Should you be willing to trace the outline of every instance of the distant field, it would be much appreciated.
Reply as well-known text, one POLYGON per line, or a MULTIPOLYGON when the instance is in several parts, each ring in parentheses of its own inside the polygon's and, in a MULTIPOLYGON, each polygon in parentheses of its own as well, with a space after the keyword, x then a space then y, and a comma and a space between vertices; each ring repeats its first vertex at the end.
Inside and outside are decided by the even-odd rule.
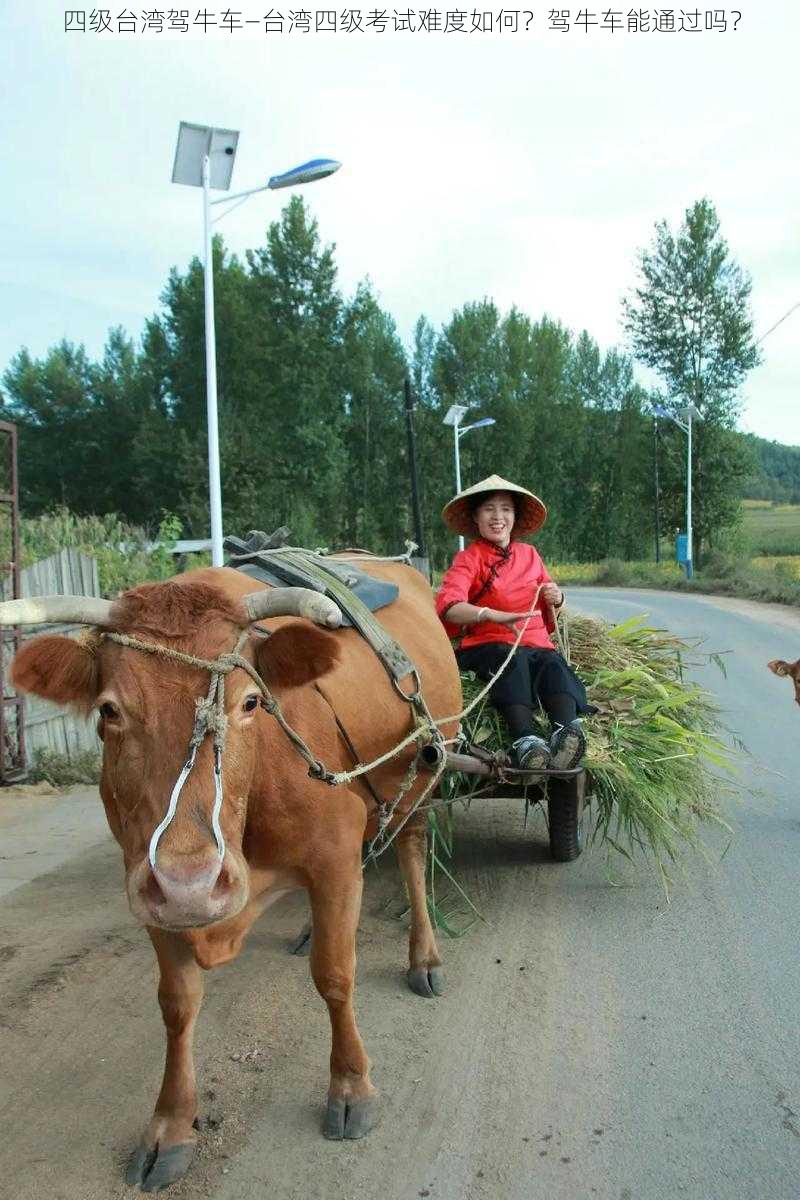
POLYGON ((800 555, 782 555, 778 556, 756 556, 751 559, 751 566, 759 570, 769 570, 776 571, 787 578, 800 580, 800 555))
POLYGON ((779 556, 800 554, 800 505, 785 505, 773 506, 767 502, 761 501, 743 500, 744 516, 743 526, 748 538, 752 554, 779 556))

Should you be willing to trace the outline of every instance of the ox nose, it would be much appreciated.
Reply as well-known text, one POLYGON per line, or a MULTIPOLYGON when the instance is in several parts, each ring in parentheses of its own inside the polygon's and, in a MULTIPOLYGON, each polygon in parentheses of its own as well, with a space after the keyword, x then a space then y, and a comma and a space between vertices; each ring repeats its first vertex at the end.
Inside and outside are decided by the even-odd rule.
POLYGON ((218 856, 199 862, 193 857, 168 857, 159 853, 155 867, 150 870, 142 889, 142 896, 150 910, 160 923, 178 926, 202 925, 223 918, 234 888, 229 868, 218 856))

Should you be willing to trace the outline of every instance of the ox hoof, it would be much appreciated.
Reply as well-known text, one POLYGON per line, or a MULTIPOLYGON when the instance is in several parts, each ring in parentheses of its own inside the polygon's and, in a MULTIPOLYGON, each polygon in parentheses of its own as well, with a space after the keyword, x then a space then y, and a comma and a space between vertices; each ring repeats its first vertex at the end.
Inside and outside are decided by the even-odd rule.
POLYGON ((407 981, 410 988, 415 994, 428 998, 442 995, 445 990, 445 979, 443 970, 441 966, 433 966, 429 968, 412 968, 407 973, 407 981))
POLYGON ((126 1174, 126 1183, 131 1186, 139 1186, 143 1192, 154 1192, 166 1187, 180 1178, 186 1173, 191 1163, 196 1148, 194 1143, 184 1143, 161 1150, 157 1147, 138 1146, 132 1156, 126 1174))
POLYGON ((376 1123, 378 1112, 378 1098, 374 1096, 361 1100, 347 1100, 340 1098, 329 1098, 326 1113, 323 1131, 324 1136, 330 1140, 358 1139, 366 1135, 376 1123))

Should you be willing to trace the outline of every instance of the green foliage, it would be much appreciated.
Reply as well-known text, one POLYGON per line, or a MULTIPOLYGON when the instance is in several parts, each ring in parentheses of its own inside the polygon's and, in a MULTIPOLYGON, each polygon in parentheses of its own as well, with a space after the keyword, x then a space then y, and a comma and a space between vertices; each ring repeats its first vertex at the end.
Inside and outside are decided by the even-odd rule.
POLYGON ((98 751, 88 750, 68 756, 49 750, 39 750, 35 755, 26 780, 31 783, 46 782, 56 787, 63 788, 82 784, 95 785, 99 784, 101 769, 101 755, 98 751))
POLYGON ((417 325, 412 373, 419 393, 418 428, 426 510, 429 517, 427 548, 437 566, 452 556, 453 542, 437 515, 453 493, 453 432, 441 422, 450 404, 471 402, 469 421, 491 415, 497 424, 461 437, 462 479, 467 483, 494 472, 528 483, 548 503, 549 519, 536 541, 544 556, 577 557, 616 553, 623 556, 643 554, 648 537, 651 479, 648 436, 650 422, 641 415, 647 394, 633 382, 631 360, 613 350, 604 355, 586 331, 576 339, 561 325, 545 315, 536 323, 515 309, 504 315, 488 300, 459 309, 437 339, 426 322, 417 325))
MULTIPOLYGON (((214 258, 221 461, 226 532, 289 525, 295 541, 315 545, 365 545, 381 553, 396 553, 412 530, 402 381, 410 373, 417 399, 416 426, 426 550, 437 567, 450 561, 455 544, 438 515, 454 491, 453 434, 441 421, 452 402, 470 403, 469 420, 490 414, 497 423, 461 439, 464 484, 495 471, 528 484, 548 503, 549 519, 536 541, 546 559, 641 559, 651 551, 654 502, 652 397, 634 381, 631 357, 613 348, 604 352, 586 330, 575 335, 551 315, 499 310, 489 298, 468 301, 438 330, 420 316, 408 354, 369 280, 347 298, 339 288, 334 248, 322 242, 316 222, 302 201, 293 196, 259 246, 239 258, 215 237, 214 258)), ((78 516, 115 512, 123 524, 153 529, 164 511, 176 514, 188 538, 208 535, 208 489, 202 264, 195 258, 184 271, 171 270, 155 314, 137 343, 113 328, 99 362, 90 361, 83 348, 64 341, 38 360, 22 349, 4 374, 0 413, 19 426, 21 491, 26 518, 64 506, 78 516)), ((666 370, 672 399, 692 381, 707 419, 697 427, 696 524, 701 546, 727 550, 719 529, 736 524, 736 503, 752 446, 729 428, 735 408, 735 385, 753 357, 748 348, 747 281, 729 261, 711 206, 705 202, 687 214, 686 227, 675 238, 661 225, 648 265, 646 308, 654 287, 668 309, 669 288, 689 279, 681 313, 693 333, 668 354, 666 316, 648 341, 635 341, 636 353, 666 370)), ((664 532, 683 524, 685 440, 677 428, 664 426, 660 437, 664 532)), ((759 461, 790 488, 795 462, 758 446, 759 461)))
POLYGON ((123 522, 114 514, 99 516, 76 516, 63 506, 37 517, 22 518, 21 526, 22 565, 26 566, 57 553, 64 548, 73 547, 96 559, 101 593, 110 597, 139 583, 169 578, 177 571, 175 558, 171 551, 181 533, 180 520, 173 514, 164 514, 154 540, 144 530, 123 522))
MULTIPOLYGON (((695 404, 703 419, 694 423, 693 482, 696 557, 698 564, 717 532, 735 522, 744 483, 755 467, 751 449, 733 429, 738 412, 737 387, 761 358, 754 340, 749 303, 751 287, 748 277, 730 257, 713 204, 705 198, 688 210, 676 235, 663 220, 657 224, 652 246, 639 255, 640 283, 631 299, 623 301, 624 323, 636 358, 659 373, 665 381, 670 406, 695 404)), ((685 436, 672 422, 665 422, 663 495, 667 523, 680 528, 683 518, 685 436)))
POLYGON ((747 552, 751 554, 784 555, 800 554, 800 505, 768 505, 762 508, 745 506, 743 510, 742 530, 747 552))
POLYGON ((741 434, 748 447, 755 465, 753 471, 745 481, 743 495, 748 498, 800 505, 800 446, 789 446, 757 437, 752 434, 741 434))
POLYGON ((600 563, 596 577, 596 583, 607 586, 625 586, 628 578, 626 563, 617 558, 610 558, 600 563))
POLYGON ((647 587, 703 593, 724 594, 761 601, 800 606, 800 581, 797 562, 786 555, 782 561, 768 560, 770 569, 764 569, 759 559, 748 560, 715 551, 709 556, 703 568, 695 572, 692 580, 687 580, 684 572, 674 563, 606 561, 601 563, 551 564, 551 573, 563 585, 647 587))

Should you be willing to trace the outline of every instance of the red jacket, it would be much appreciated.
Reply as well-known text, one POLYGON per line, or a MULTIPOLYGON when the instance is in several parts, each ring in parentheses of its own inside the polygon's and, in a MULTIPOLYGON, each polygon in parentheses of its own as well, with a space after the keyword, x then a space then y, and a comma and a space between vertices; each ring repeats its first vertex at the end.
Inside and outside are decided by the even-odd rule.
MULTIPOLYGON (((527 543, 510 541, 507 561, 501 563, 491 586, 478 596, 494 564, 503 558, 499 548, 480 538, 457 554, 444 576, 436 598, 436 611, 451 632, 455 628, 443 618, 450 606, 458 602, 467 602, 507 612, 524 612, 530 607, 538 586, 553 581, 535 547, 527 543)), ((529 647, 555 649, 547 633, 555 631, 555 625, 551 610, 540 593, 535 612, 528 624, 520 644, 529 647)), ((489 621, 465 627, 461 643, 462 648, 491 642, 512 643, 516 640, 518 629, 489 621)))

